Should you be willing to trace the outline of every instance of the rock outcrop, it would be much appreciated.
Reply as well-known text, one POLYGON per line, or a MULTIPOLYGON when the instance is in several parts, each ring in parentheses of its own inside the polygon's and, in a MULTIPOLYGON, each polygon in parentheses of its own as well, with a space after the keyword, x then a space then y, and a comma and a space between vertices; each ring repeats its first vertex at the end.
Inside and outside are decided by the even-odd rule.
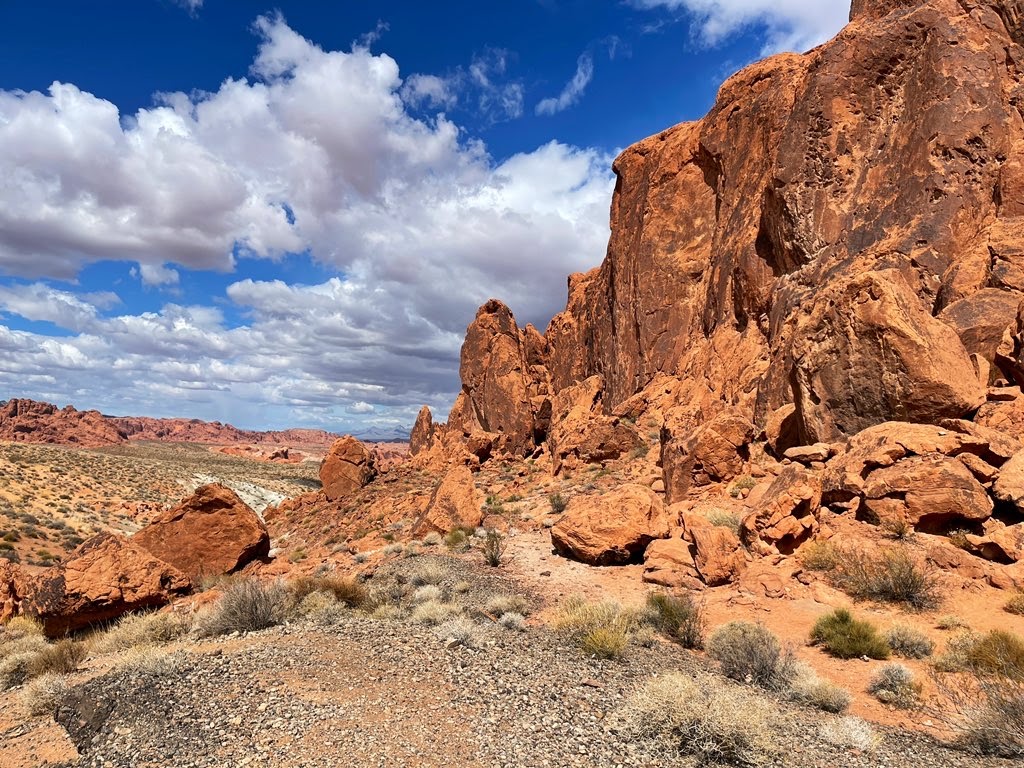
POLYGON ((598 497, 574 496, 563 515, 551 529, 552 544, 558 553, 593 565, 613 565, 639 561, 648 545, 656 539, 667 539, 670 535, 669 518, 662 502, 655 492, 643 486, 627 484, 598 497))
POLYGON ((472 474, 468 468, 462 465, 457 465, 449 470, 435 489, 424 512, 413 527, 414 536, 432 532, 447 533, 455 528, 474 529, 481 525, 484 518, 483 507, 483 496, 475 487, 472 474))
POLYGON ((71 406, 60 409, 51 404, 23 399, 14 399, 0 404, 0 440, 18 442, 64 444, 86 447, 98 447, 124 442, 128 437, 96 410, 79 411, 71 406))
POLYGON ((143 548, 156 558, 172 565, 197 585, 204 579, 233 573, 256 559, 266 557, 270 549, 270 539, 264 522, 230 489, 217 483, 201 487, 177 506, 160 515, 130 538, 133 545, 143 548))
POLYGON ((462 356, 463 391, 449 421, 481 461, 498 451, 521 456, 543 445, 557 449, 570 419, 574 435, 587 432, 575 407, 558 407, 598 376, 602 398, 588 417, 596 427, 628 406, 632 417, 672 414, 661 434, 666 490, 671 501, 743 471, 747 444, 763 434, 776 458, 798 446, 841 443, 875 424, 969 419, 986 406, 986 387, 1002 378, 1024 385, 1024 125, 1016 105, 1024 51, 1024 15, 1015 0, 857 0, 850 25, 833 40, 803 55, 784 54, 753 64, 725 82, 709 115, 639 142, 618 156, 607 258, 599 268, 568 278, 568 304, 541 335, 531 328, 520 331, 506 306, 491 300, 470 326, 462 356))
POLYGON ((48 637, 56 637, 116 618, 128 612, 165 605, 176 595, 185 593, 193 587, 189 578, 175 567, 156 558, 133 541, 111 534, 98 534, 78 547, 61 566, 50 569, 27 583, 20 605, 21 614, 40 620, 48 637))
POLYGON ((371 451, 362 443, 352 436, 345 436, 334 443, 322 462, 319 473, 324 493, 329 501, 334 501, 352 494, 365 486, 376 476, 376 469, 371 451))
POLYGON ((434 438, 435 430, 431 411, 429 407, 424 405, 419 412, 415 423, 411 432, 409 446, 409 455, 415 456, 424 450, 429 449, 434 438))

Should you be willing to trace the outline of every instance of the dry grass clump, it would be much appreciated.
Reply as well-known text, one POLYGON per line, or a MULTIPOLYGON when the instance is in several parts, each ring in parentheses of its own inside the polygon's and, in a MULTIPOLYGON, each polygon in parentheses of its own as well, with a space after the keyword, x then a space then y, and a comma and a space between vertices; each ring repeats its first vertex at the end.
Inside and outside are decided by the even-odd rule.
POLYGON ((48 672, 27 683, 20 693, 20 703, 26 715, 30 717, 52 714, 71 688, 70 687, 65 676, 58 673, 48 672))
POLYGON ((86 647, 84 643, 68 639, 64 639, 55 643, 47 644, 38 651, 28 665, 29 678, 33 678, 48 673, 68 674, 77 670, 79 665, 86 656, 86 647))
POLYGON ((462 646, 472 648, 480 646, 484 636, 483 628, 468 618, 461 615, 438 624, 434 629, 435 635, 448 646, 462 646))
POLYGON ((941 603, 941 597, 936 569, 913 556, 906 545, 895 545, 872 552, 851 548, 842 549, 836 565, 828 574, 833 584, 855 598, 902 604, 918 610, 933 609, 941 603))
POLYGON ((295 603, 300 603, 309 595, 316 592, 323 592, 330 593, 336 601, 350 608, 361 608, 368 602, 368 591, 358 579, 346 577, 334 574, 301 576, 288 581, 287 588, 292 595, 295 603))
POLYGON ((713 632, 705 645, 708 655, 718 661, 723 674, 732 679, 772 690, 782 690, 788 686, 794 675, 794 658, 791 650, 783 649, 777 637, 762 625, 741 621, 735 621, 721 626, 713 632))
POLYGON ((420 604, 428 602, 443 602, 443 593, 440 587, 429 584, 423 586, 417 587, 410 597, 412 604, 420 604))
POLYGON ((885 640, 896 655, 906 658, 915 659, 923 659, 933 654, 935 643, 923 633, 906 625, 894 625, 885 634, 885 640))
POLYGON ((484 607, 484 611, 489 614, 499 617, 508 613, 517 613, 524 616, 530 614, 530 606, 528 601, 524 596, 513 594, 499 594, 491 597, 486 603, 484 607))
POLYGON ((280 583, 265 585, 253 579, 245 579, 232 584, 210 610, 200 615, 196 627, 201 636, 209 636, 256 631, 280 624, 287 617, 292 601, 290 591, 280 583))
POLYGON ((1024 758, 1024 641, 1019 636, 1003 631, 992 631, 983 635, 965 633, 951 640, 945 652, 936 662, 936 684, 945 699, 945 705, 938 715, 957 730, 959 746, 975 753, 1012 758, 1024 758))
MULTIPOLYGON (((461 614, 461 610, 458 606, 435 599, 430 599, 416 605, 411 614, 412 621, 428 626, 436 626, 461 614)), ((427 586, 419 589, 437 589, 427 586)))
POLYGON ((913 672, 904 665, 897 663, 890 663, 881 667, 872 678, 867 691, 880 701, 904 709, 908 709, 916 707, 918 703, 921 689, 921 685, 915 680, 913 672))
POLYGON ((877 745, 880 739, 870 724, 865 721, 853 716, 848 716, 827 722, 822 726, 819 732, 820 737, 827 743, 843 748, 854 749, 864 752, 872 751, 877 745))
POLYGON ((794 672, 788 688, 787 694, 790 699, 798 703, 824 711, 838 714, 846 711, 851 703, 851 696, 849 692, 830 681, 820 678, 812 668, 805 664, 796 661, 794 665, 794 672))
POLYGON ((799 549, 799 558, 804 567, 812 571, 831 572, 836 568, 841 558, 841 553, 838 547, 829 540, 809 542, 799 549))
POLYGON ((492 567, 499 567, 504 562, 508 544, 506 537, 496 530, 491 529, 486 531, 483 543, 483 550, 484 560, 486 564, 492 567))
POLYGON ((333 593, 326 591, 316 591, 306 595, 293 609, 294 613, 302 617, 325 624, 332 624, 344 613, 346 606, 336 598, 333 593))
POLYGON ((498 624, 504 628, 509 630, 518 632, 525 631, 525 616, 517 612, 506 612, 501 614, 498 620, 498 624))
POLYGON ((433 585, 439 585, 451 574, 451 565, 443 560, 431 558, 418 562, 416 566, 408 575, 408 582, 414 586, 433 585))
POLYGON ((719 763, 754 766, 770 761, 777 751, 773 733, 774 728, 769 704, 733 686, 700 682, 675 671, 651 680, 640 689, 618 714, 626 733, 633 738, 648 738, 662 742, 672 753, 696 756, 702 763, 719 763))
POLYGON ((174 657, 163 648, 155 646, 141 646, 127 650, 121 655, 116 665, 117 669, 124 671, 151 676, 158 676, 168 674, 175 669, 174 657))
POLYGON ((651 623, 660 631, 687 649, 701 649, 704 643, 704 620, 702 607, 695 602, 690 595, 661 592, 648 593, 646 604, 651 623))
POLYGON ((130 614, 123 617, 105 632, 95 634, 89 641, 89 651, 93 654, 102 654, 122 651, 141 646, 158 645, 172 642, 188 633, 191 628, 191 618, 185 615, 168 612, 153 612, 149 613, 130 614))
POLYGON ((1005 611, 1012 614, 1024 616, 1024 591, 1019 591, 1009 599, 1004 606, 1005 611))
POLYGON ((625 609, 618 603, 611 601, 591 603, 578 598, 570 598, 562 607, 554 622, 556 628, 570 634, 585 653, 606 659, 620 658, 624 653, 629 643, 631 636, 641 624, 640 616, 636 611, 625 609))
POLYGON ((855 619, 847 609, 838 609, 818 619, 811 632, 811 639, 813 643, 820 646, 830 655, 843 659, 859 658, 864 656, 875 659, 888 659, 892 651, 883 637, 879 635, 876 628, 870 622, 855 619))
POLYGON ((935 627, 941 630, 967 629, 968 625, 959 617, 953 614, 949 614, 939 618, 936 622, 935 627))

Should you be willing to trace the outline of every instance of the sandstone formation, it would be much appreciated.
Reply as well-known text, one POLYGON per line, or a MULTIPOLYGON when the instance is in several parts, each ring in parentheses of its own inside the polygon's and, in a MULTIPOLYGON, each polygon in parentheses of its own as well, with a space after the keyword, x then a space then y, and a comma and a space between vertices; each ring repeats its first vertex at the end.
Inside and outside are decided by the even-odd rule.
POLYGON ((192 585, 188 577, 173 566, 154 557, 142 547, 130 540, 110 534, 98 534, 78 547, 63 565, 50 569, 27 583, 20 605, 23 614, 40 620, 48 636, 55 637, 116 618, 130 611, 165 605, 176 595, 189 591, 192 585))
POLYGON ((0 624, 4 624, 18 613, 21 600, 25 590, 25 577, 21 570, 18 566, 5 561, 0 561, 0 624))
POLYGON ((600 497, 573 497, 563 515, 551 529, 552 543, 557 553, 594 565, 611 565, 628 563, 641 559, 646 548, 653 540, 669 538, 670 532, 669 518, 662 502, 652 490, 643 486, 626 484, 600 497))
POLYGON ((127 436, 97 411, 78 411, 70 405, 61 410, 52 404, 20 399, 14 399, 0 404, 0 440, 17 442, 67 444, 92 447, 116 444, 125 440, 127 436))
POLYGON ((410 436, 409 451, 410 455, 415 456, 425 449, 429 449, 430 445, 433 440, 435 430, 431 411, 428 406, 424 405, 419 412, 410 436))
POLYGON ((170 564, 183 573, 197 585, 205 578, 233 573, 255 559, 267 557, 270 547, 270 538, 263 520, 230 489, 217 483, 201 487, 176 507, 163 513, 131 537, 132 544, 145 550, 158 559, 170 564))
POLYGON ((475 487, 472 474, 466 466, 457 465, 449 470, 434 490, 426 509, 414 525, 413 533, 418 536, 430 532, 447 533, 455 528, 476 529, 483 521, 483 496, 475 487))
POLYGON ((582 464, 593 464, 621 457, 638 448, 642 442, 638 434, 618 418, 605 415, 602 405, 603 381, 600 376, 593 376, 580 383, 563 389, 551 400, 551 429, 548 439, 554 474, 560 473, 563 467, 574 468, 582 464))
POLYGON ((320 467, 320 479, 326 496, 331 502, 347 496, 362 488, 376 476, 376 470, 372 455, 363 443, 351 436, 346 436, 335 441, 320 467))

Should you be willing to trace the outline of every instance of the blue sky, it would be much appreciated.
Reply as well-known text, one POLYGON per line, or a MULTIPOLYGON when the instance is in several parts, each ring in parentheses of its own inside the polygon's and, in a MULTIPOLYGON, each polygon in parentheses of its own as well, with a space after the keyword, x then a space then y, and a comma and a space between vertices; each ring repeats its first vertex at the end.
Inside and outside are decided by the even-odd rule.
POLYGON ((59 2, 0 2, 0 400, 21 395, 112 413, 221 419, 249 429, 306 425, 353 432, 411 424, 419 405, 429 403, 444 417, 458 388, 458 347, 477 306, 492 295, 507 301, 520 321, 543 326, 564 304, 566 274, 598 265, 605 248, 614 154, 647 135, 705 114, 722 80, 744 64, 777 50, 804 50, 839 31, 849 3, 814 0, 525 0, 495 3, 135 1, 59 2))

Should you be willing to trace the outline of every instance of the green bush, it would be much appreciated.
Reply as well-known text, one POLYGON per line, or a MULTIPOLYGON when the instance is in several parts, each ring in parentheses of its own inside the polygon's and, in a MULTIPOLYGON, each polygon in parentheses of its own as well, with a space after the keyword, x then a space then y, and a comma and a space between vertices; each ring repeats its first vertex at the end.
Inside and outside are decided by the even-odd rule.
POLYGON ((676 641, 685 648, 698 649, 703 647, 704 637, 704 621, 702 609, 689 595, 675 595, 663 592, 653 592, 648 594, 646 603, 654 626, 668 637, 676 641))
POLYGON ((838 609, 818 619, 812 630, 811 638, 814 643, 821 646, 827 653, 838 658, 848 659, 866 656, 875 659, 888 659, 892 651, 884 638, 879 635, 875 627, 870 622, 855 619, 847 609, 838 609))
POLYGON ((559 493, 550 494, 548 498, 551 510, 554 514, 560 514, 564 512, 568 504, 568 499, 559 493))
POLYGON ((736 620, 720 627, 709 638, 706 645, 708 655, 719 662, 723 674, 735 680, 757 685, 772 690, 783 690, 790 682, 795 672, 792 652, 783 649, 777 637, 762 625, 736 620))

